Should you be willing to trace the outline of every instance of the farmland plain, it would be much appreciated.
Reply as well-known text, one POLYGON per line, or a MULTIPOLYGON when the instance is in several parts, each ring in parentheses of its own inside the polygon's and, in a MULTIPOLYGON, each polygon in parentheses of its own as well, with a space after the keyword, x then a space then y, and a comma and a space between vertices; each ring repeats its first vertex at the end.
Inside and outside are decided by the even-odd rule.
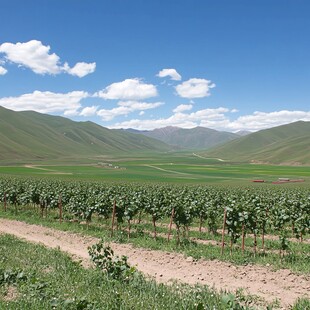
MULTIPOLYGON (((227 188, 234 186, 239 187, 274 188, 295 186, 309 188, 310 178, 310 166, 289 166, 254 164, 226 161, 219 158, 206 158, 191 152, 170 152, 161 154, 133 154, 114 156, 104 156, 80 161, 72 159, 41 162, 26 162, 10 165, 3 163, 0 167, 0 176, 5 178, 11 176, 22 176, 41 181, 45 178, 49 180, 73 180, 98 183, 116 182, 125 183, 142 183, 196 184, 215 185, 227 188), (272 184, 280 178, 301 179, 305 181, 288 184, 272 184), (262 179, 265 183, 252 183, 256 179, 262 179)), ((99 230, 99 236, 111 241, 120 243, 120 248, 125 247, 124 243, 134 244, 136 253, 138 248, 156 251, 160 250, 170 252, 166 255, 171 258, 172 253, 178 252, 185 256, 184 261, 201 259, 211 261, 217 259, 225 273, 233 265, 244 269, 249 262, 255 274, 255 279, 259 268, 265 268, 264 273, 267 266, 281 270, 286 270, 295 277, 293 281, 298 291, 300 282, 296 277, 307 277, 309 268, 307 260, 309 233, 303 234, 304 244, 295 240, 290 243, 290 251, 283 260, 279 256, 280 241, 278 233, 273 230, 268 231, 275 240, 265 240, 266 252, 254 256, 252 252, 253 239, 250 235, 245 242, 246 249, 244 254, 236 250, 230 255, 227 248, 223 256, 219 246, 221 239, 220 234, 212 235, 204 230, 202 235, 198 230, 198 218, 194 222, 190 234, 179 245, 175 242, 167 242, 168 225, 169 217, 163 218, 158 224, 158 236, 156 240, 152 237, 152 230, 151 219, 145 214, 142 218, 141 224, 136 224, 136 218, 133 222, 131 238, 127 240, 126 226, 120 224, 113 239, 110 235, 111 216, 104 220, 95 216, 90 224, 86 226, 73 218, 71 213, 65 210, 64 218, 68 219, 61 223, 54 222, 58 219, 58 211, 51 208, 46 209, 45 215, 32 205, 18 206, 13 208, 9 201, 8 192, 8 211, 3 211, 4 203, 1 207, 1 217, 9 219, 22 220, 32 224, 39 224, 44 226, 57 225, 57 229, 64 230, 77 230, 84 235, 91 234, 93 230, 99 230), (222 265, 227 262, 229 266, 225 269, 222 265)), ((276 298, 266 299, 254 290, 255 298, 247 295, 246 299, 255 307, 260 307, 260 303, 270 302, 276 307, 290 304, 291 309, 305 309, 309 304, 309 299, 302 295, 300 300, 296 296, 290 301, 285 301, 280 295, 276 298), (257 296, 262 299, 256 300, 257 296)), ((208 305, 212 303, 219 303, 218 309, 222 308, 220 295, 213 293, 208 305)), ((96 298, 87 292, 81 297, 75 296, 74 300, 87 295, 88 299, 97 302, 96 298)), ((242 245, 240 239, 234 249, 240 249, 242 245)), ((225 235, 225 244, 230 244, 229 236, 225 235)), ((237 295, 237 291, 228 285, 230 291, 237 295)), ((245 285, 244 279, 237 285, 241 287, 245 285)), ((59 302, 67 302, 62 294, 59 302)), ((175 227, 172 239, 177 240, 175 227)), ((15 307, 12 303, 5 302, 7 306, 15 307)), ((37 309, 47 307, 40 304, 37 309)), ((289 237, 294 238, 288 229, 289 237)), ((7 296, 8 292, 4 290, 3 295, 7 296)), ((217 223, 219 228, 222 218, 217 223)), ((201 277, 197 272, 197 280, 201 277)), ((299 287, 305 289, 305 284, 299 287)), ((225 304, 222 309, 228 309, 225 304)), ((196 298, 193 302, 201 301, 196 298)), ((16 302, 23 302, 17 298, 16 302)), ((269 281, 263 278, 264 283, 269 281)), ((135 255, 131 253, 130 258, 135 255)), ((195 274, 191 272, 189 276, 195 274)))
POLYGON ((288 166, 257 164, 252 164, 224 161, 220 159, 199 157, 190 152, 177 152, 175 153, 154 154, 153 156, 121 156, 117 157, 107 156, 100 158, 92 158, 81 163, 74 160, 71 161, 35 163, 30 162, 11 165, 2 164, 0 167, 0 174, 11 175, 23 175, 67 179, 71 179, 122 182, 126 181, 131 182, 159 182, 170 183, 203 184, 250 185, 254 179, 261 179, 268 183, 275 181, 279 178, 302 179, 306 182, 293 184, 300 186, 309 185, 310 173, 310 166, 288 166))

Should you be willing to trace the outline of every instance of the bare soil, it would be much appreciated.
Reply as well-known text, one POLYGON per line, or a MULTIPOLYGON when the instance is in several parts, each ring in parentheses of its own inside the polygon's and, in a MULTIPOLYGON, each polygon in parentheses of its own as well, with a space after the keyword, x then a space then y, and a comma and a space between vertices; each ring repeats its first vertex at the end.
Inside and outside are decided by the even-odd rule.
MULTIPOLYGON (((310 298, 310 277, 305 275, 298 275, 293 273, 289 270, 283 269, 275 271, 271 268, 254 265, 239 266, 229 263, 216 260, 209 261, 205 260, 196 261, 190 257, 185 258, 182 254, 136 248, 129 244, 125 244, 109 243, 116 255, 126 255, 130 264, 136 266, 138 270, 160 282, 168 283, 172 281, 178 281, 190 284, 194 284, 198 283, 212 287, 219 291, 224 290, 235 292, 238 289, 243 289, 245 293, 257 296, 269 303, 278 300, 283 309, 287 309, 300 297, 310 298)), ((37 225, 32 225, 17 221, 0 219, 0 233, 8 233, 31 242, 39 243, 52 248, 57 248, 70 254, 76 260, 80 260, 84 267, 90 266, 90 262, 87 247, 97 242, 98 238, 87 237, 77 234, 57 230, 37 225)))
POLYGON ((17 289, 16 287, 11 285, 11 286, 8 287, 5 295, 2 299, 5 301, 13 301, 17 299, 18 299, 20 294, 19 294, 17 289))
MULTIPOLYGON (((279 236, 275 235, 265 234, 264 236, 265 240, 273 240, 271 241, 279 240, 279 236)), ((287 238, 288 241, 298 243, 300 242, 300 240, 296 238, 294 238, 290 237, 292 238, 287 238)), ((162 223, 157 223, 156 225, 162 227, 166 227, 168 230, 169 226, 170 225, 162 223)), ((302 242, 305 243, 310 244, 310 238, 307 237, 306 239, 304 236, 302 242)), ((190 227, 190 230, 193 231, 199 231, 199 227, 190 227)), ((246 238, 254 238, 254 235, 252 234, 247 233, 246 236, 246 238)), ((208 232, 208 230, 206 227, 202 227, 201 232, 208 232)), ((195 241, 200 242, 197 240, 203 241, 202 239, 196 238, 191 238, 195 241)), ((218 234, 222 234, 222 230, 218 228, 217 232, 218 234)), ((213 240, 207 240, 211 242, 211 244, 216 244, 217 242, 213 240)), ((173 223, 171 227, 175 230, 176 230, 176 225, 173 223)), ((262 237, 260 233, 257 237, 258 240, 261 240, 262 237)), ((150 222, 144 221, 140 221, 143 223, 148 223, 150 222)))

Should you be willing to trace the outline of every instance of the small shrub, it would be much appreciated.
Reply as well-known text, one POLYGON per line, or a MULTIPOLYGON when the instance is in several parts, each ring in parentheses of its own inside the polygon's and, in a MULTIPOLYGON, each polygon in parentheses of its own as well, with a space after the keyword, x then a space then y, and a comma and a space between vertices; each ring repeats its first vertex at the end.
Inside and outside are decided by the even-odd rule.
POLYGON ((88 248, 89 256, 90 254, 91 259, 97 268, 104 271, 107 275, 114 279, 120 280, 127 281, 134 277, 137 273, 136 269, 128 264, 126 256, 114 256, 114 252, 110 246, 105 246, 103 241, 101 241, 93 245, 88 248))
POLYGON ((27 278, 23 271, 19 270, 6 270, 0 269, 0 285, 10 284, 8 285, 16 284, 20 281, 25 281, 27 278))

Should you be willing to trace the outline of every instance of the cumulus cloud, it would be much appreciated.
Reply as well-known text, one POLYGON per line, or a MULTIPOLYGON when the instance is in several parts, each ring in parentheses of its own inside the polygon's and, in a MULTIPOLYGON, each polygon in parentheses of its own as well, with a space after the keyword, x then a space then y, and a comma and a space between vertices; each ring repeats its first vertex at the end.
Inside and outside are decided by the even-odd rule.
POLYGON ((85 76, 89 74, 94 72, 96 68, 96 62, 92 63, 78 62, 74 67, 70 68, 67 63, 65 63, 64 68, 65 71, 70 74, 76 76, 80 77, 80 78, 85 76))
POLYGON ((153 109, 158 107, 164 104, 163 102, 148 103, 144 102, 130 101, 121 101, 118 103, 118 107, 111 109, 100 109, 97 113, 97 115, 101 117, 103 121, 109 121, 119 116, 126 115, 135 111, 141 111, 140 113, 145 111, 146 110, 153 109))
POLYGON ((27 67, 39 74, 57 74, 61 72, 61 68, 59 65, 60 60, 58 56, 54 53, 50 54, 50 46, 44 46, 40 41, 34 40, 24 43, 4 43, 0 45, 0 52, 6 54, 5 58, 10 61, 19 65, 27 67))
POLYGON ((192 99, 193 98, 201 98, 205 97, 210 96, 210 89, 214 88, 216 85, 209 80, 204 79, 192 78, 180 84, 175 87, 177 93, 180 97, 192 99))
POLYGON ((81 100, 84 98, 89 97, 89 93, 82 91, 74 91, 67 93, 55 93, 47 91, 45 92, 38 91, 34 91, 33 93, 24 94, 18 97, 8 97, 0 98, 0 105, 9 109, 16 110, 14 111, 31 110, 36 111, 42 113, 62 113, 66 115, 76 115, 78 110, 81 106, 81 100))
POLYGON ((5 60, 30 69, 35 73, 44 75, 45 74, 51 74, 55 75, 64 72, 81 77, 85 76, 87 74, 94 72, 95 68, 95 63, 88 64, 83 62, 78 63, 71 69, 66 62, 63 66, 60 61, 60 57, 54 53, 50 53, 50 46, 43 45, 41 41, 35 40, 31 40, 24 43, 19 42, 15 44, 7 42, 0 45, 0 53, 5 54, 5 60))
POLYGON ((176 126, 184 128, 193 128, 199 126, 210 128, 223 131, 231 131, 235 132, 240 130, 255 131, 278 126, 294 122, 301 120, 306 121, 310 121, 310 111, 288 111, 286 110, 270 112, 254 112, 253 114, 241 116, 234 120, 231 119, 231 115, 235 112, 235 108, 231 110, 227 108, 221 107, 214 109, 204 109, 189 113, 177 112, 167 118, 153 119, 134 119, 114 124, 111 128, 133 128, 141 130, 151 130, 157 128, 168 126, 176 126))
POLYGON ((176 70, 171 68, 172 69, 163 69, 156 75, 159 77, 164 78, 162 77, 167 77, 167 76, 171 78, 171 80, 175 80, 177 81, 181 80, 182 77, 181 76, 176 70))
POLYGON ((193 107, 193 105, 191 104, 180 104, 182 105, 178 105, 173 111, 174 113, 178 113, 191 110, 193 107))
POLYGON ((0 66, 0 75, 4 75, 8 72, 7 71, 4 67, 0 66))
POLYGON ((105 99, 128 100, 142 100, 153 97, 157 96, 158 94, 156 86, 149 84, 144 83, 141 79, 135 78, 133 79, 127 79, 121 82, 117 82, 112 84, 108 86, 103 90, 96 93, 95 96, 105 99))
POLYGON ((135 128, 141 130, 149 130, 162 127, 169 126, 176 126, 184 128, 191 128, 201 126, 201 122, 204 120, 212 120, 213 122, 217 121, 217 122, 225 120, 225 116, 224 114, 230 111, 229 109, 220 107, 215 109, 205 109, 190 113, 184 113, 178 112, 167 118, 155 119, 149 119, 143 120, 135 119, 114 124, 111 128, 135 128))
POLYGON ((99 115, 103 121, 109 121, 114 119, 115 117, 124 115, 128 115, 131 111, 131 109, 127 107, 117 107, 109 110, 107 109, 100 109, 97 113, 98 117, 99 115))
POLYGON ((83 108, 81 112, 80 111, 79 115, 87 117, 96 115, 97 109, 98 111, 98 106, 90 106, 92 107, 87 107, 83 108))
POLYGON ((132 101, 122 101, 118 102, 118 104, 119 106, 128 107, 132 110, 134 111, 137 110, 144 110, 153 109, 163 105, 165 103, 161 102, 149 103, 144 102, 132 101))
POLYGON ((256 131, 289 123, 294 122, 301 120, 306 121, 310 121, 310 111, 298 111, 280 110, 282 111, 267 112, 263 112, 257 111, 250 115, 241 116, 235 120, 230 122, 226 125, 227 129, 235 131, 241 130, 245 130, 256 131))

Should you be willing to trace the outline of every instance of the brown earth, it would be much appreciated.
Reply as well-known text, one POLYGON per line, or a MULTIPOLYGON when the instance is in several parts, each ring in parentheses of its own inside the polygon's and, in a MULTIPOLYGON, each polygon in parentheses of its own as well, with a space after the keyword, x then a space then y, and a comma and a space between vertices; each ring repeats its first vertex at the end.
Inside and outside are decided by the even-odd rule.
MULTIPOLYGON (((283 269, 275 271, 268 267, 253 265, 239 266, 229 263, 216 260, 209 261, 205 260, 196 261, 190 257, 185 258, 182 254, 136 248, 129 244, 125 244, 109 243, 117 255, 126 255, 130 264, 136 266, 138 270, 160 282, 168 283, 175 280, 190 284, 198 283, 212 287, 218 290, 228 290, 234 292, 238 289, 243 289, 245 293, 258 296, 268 302, 279 301, 283 309, 287 309, 300 297, 310 298, 310 277, 305 275, 298 275, 293 273, 289 270, 283 269)), ((80 260, 85 267, 90 266, 89 257, 87 247, 99 241, 99 239, 57 230, 37 225, 32 225, 17 221, 0 219, 0 233, 8 233, 31 242, 40 243, 48 247, 57 248, 68 253, 76 260, 80 260)))
POLYGON ((7 289, 7 290, 4 297, 2 299, 5 301, 13 301, 19 298, 20 297, 20 293, 19 295, 17 288, 14 286, 10 285, 7 289))
MULTIPOLYGON (((265 240, 271 240, 276 241, 274 240, 279 240, 279 236, 275 235, 265 234, 264 237, 265 240)), ((300 242, 300 240, 296 238, 294 238, 290 237, 292 238, 287 238, 288 241, 298 243, 300 242)), ((169 225, 167 224, 161 223, 157 223, 157 226, 169 228, 169 225)), ((305 243, 310 244, 310 238, 304 238, 304 236, 302 242, 305 243)), ((193 231, 199 231, 199 227, 190 227, 190 230, 193 231)), ((246 236, 246 238, 254 238, 254 235, 252 234, 247 233, 246 236)), ((208 232, 208 230, 206 227, 202 227, 201 230, 202 234, 204 232, 208 232)), ((211 244, 215 244, 216 246, 217 242, 214 240, 208 240, 206 241, 210 241, 211 244)), ((258 236, 257 234, 257 240, 261 240, 262 236, 260 233, 258 236)), ((173 223, 171 227, 175 230, 176 230, 176 225, 173 223)), ((222 234, 222 230, 218 229, 217 232, 218 234, 222 234)), ((198 241, 199 242, 198 240, 203 241, 205 241, 200 239, 194 238, 194 241, 198 241)), ((146 221, 145 221, 141 221, 141 223, 150 223, 146 221)))

